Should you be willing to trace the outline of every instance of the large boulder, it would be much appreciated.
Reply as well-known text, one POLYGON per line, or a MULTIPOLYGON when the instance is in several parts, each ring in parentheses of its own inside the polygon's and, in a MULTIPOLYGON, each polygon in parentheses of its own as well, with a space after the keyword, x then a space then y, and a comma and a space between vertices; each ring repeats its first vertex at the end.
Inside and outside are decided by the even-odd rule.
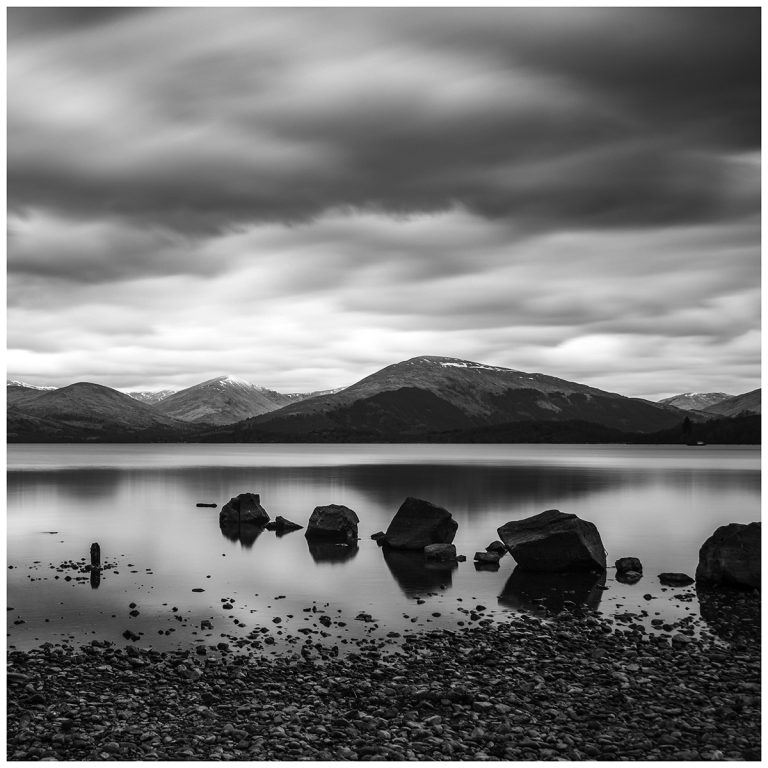
POLYGON ((263 527, 269 522, 270 518, 268 514, 260 504, 260 495, 251 493, 243 493, 233 498, 220 509, 220 524, 233 523, 254 525, 263 527))
POLYGON ((761 584, 761 524, 756 521, 747 525, 734 523, 719 527, 700 549, 698 566, 696 572, 696 581, 701 586, 726 586, 759 589, 761 584))
POLYGON ((358 527, 359 519, 355 512, 344 505, 331 504, 324 506, 319 506, 315 508, 309 520, 305 534, 306 539, 321 539, 339 542, 349 542, 356 541, 358 537, 358 527))
POLYGON ((437 543, 450 544, 454 539, 458 526, 450 512, 425 500, 407 497, 388 526, 384 540, 387 546, 394 549, 423 550, 426 546, 437 543))
POLYGON ((499 537, 522 569, 532 571, 561 572, 587 570, 605 570, 606 564, 605 550, 595 524, 582 520, 573 514, 566 514, 556 510, 548 510, 537 515, 521 520, 511 521, 498 529, 499 537))

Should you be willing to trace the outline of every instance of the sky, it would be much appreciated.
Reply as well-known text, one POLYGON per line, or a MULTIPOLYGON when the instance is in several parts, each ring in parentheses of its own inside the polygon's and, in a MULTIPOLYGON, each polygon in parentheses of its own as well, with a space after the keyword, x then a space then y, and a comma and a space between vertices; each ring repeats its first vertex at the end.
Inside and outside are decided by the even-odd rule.
POLYGON ((347 385, 389 364, 420 355, 441 355, 548 374, 623 394, 654 399, 686 391, 746 392, 760 385, 760 8, 171 9, 9 8, 7 78, 8 261, 7 374, 35 384, 58 385, 87 380, 122 389, 179 389, 227 372, 280 391, 308 391, 347 385))

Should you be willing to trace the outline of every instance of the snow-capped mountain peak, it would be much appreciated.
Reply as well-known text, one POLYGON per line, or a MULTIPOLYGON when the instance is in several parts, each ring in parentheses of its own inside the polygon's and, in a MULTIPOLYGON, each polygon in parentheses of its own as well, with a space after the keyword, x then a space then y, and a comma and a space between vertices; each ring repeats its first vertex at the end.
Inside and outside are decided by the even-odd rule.
POLYGON ((51 386, 39 385, 35 385, 19 380, 7 380, 7 386, 16 386, 25 388, 30 389, 44 391, 51 391, 57 389, 57 387, 51 386))

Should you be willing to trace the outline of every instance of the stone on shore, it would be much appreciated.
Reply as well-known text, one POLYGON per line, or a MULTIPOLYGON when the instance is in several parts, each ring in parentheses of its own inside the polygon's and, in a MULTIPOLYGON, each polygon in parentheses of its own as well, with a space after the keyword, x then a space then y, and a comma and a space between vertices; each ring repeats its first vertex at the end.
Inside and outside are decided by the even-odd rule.
POLYGON ((422 550, 428 545, 437 543, 450 544, 453 540, 459 525, 447 510, 424 500, 408 497, 403 503, 388 526, 384 540, 385 544, 393 549, 422 550))
POLYGON ((687 586, 694 583, 694 579, 686 574, 682 573, 668 572, 659 574, 659 578, 661 585, 676 587, 687 586))
POLYGON ((624 574, 628 572, 635 572, 641 574, 643 570, 641 562, 637 557, 623 557, 615 561, 615 566, 618 574, 624 574))
POLYGON ((576 515, 563 513, 558 510, 549 510, 522 520, 511 521, 498 529, 499 537, 521 568, 532 571, 561 572, 585 570, 605 570, 606 563, 605 552, 598 530, 594 524, 580 519, 576 515))
POLYGON ((759 589, 761 585, 761 524, 756 521, 747 525, 735 523, 719 527, 707 540, 700 549, 698 566, 696 572, 696 582, 702 586, 717 587, 721 586, 759 589))
POLYGON ((426 559, 435 561, 444 562, 456 560, 456 547, 452 544, 437 543, 428 545, 424 549, 424 554, 426 559))
POLYGON ((316 507, 311 516, 305 534, 306 539, 320 539, 343 542, 357 541, 358 535, 358 527, 359 519, 355 512, 344 505, 331 504, 329 505, 316 507))
POLYGON ((252 493, 243 493, 233 498, 220 509, 220 523, 233 523, 254 525, 264 527, 271 519, 260 503, 260 495, 252 493))

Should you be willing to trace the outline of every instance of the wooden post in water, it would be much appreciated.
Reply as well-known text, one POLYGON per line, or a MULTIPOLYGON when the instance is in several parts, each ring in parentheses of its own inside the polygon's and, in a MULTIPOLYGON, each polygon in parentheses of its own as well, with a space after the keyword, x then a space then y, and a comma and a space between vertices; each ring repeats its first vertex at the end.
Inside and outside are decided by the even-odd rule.
POLYGON ((98 543, 92 543, 90 547, 90 553, 91 565, 92 569, 100 568, 101 566, 100 547, 98 543))

